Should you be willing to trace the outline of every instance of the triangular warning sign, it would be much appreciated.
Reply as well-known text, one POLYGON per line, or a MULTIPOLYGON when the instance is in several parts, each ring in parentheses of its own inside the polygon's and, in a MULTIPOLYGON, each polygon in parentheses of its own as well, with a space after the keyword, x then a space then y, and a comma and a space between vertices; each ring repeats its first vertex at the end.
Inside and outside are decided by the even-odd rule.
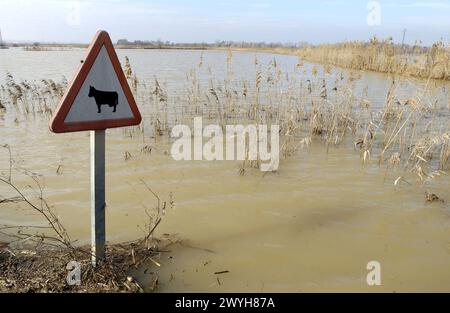
POLYGON ((54 114, 49 126, 52 131, 58 133, 91 130, 100 130, 108 128, 136 125, 141 122, 141 116, 125 76, 110 38, 106 31, 98 31, 88 50, 86 57, 80 66, 74 78, 63 97, 58 108, 54 114))

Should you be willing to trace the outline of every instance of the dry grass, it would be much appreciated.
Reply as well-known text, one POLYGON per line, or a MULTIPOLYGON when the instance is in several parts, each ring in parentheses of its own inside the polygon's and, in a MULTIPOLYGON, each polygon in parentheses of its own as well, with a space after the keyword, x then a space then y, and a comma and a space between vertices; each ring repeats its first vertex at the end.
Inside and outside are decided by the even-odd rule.
POLYGON ((346 68, 351 69, 372 71, 423 78, 428 78, 444 80, 450 80, 450 50, 441 42, 434 43, 431 48, 425 48, 418 45, 408 48, 393 44, 390 38, 382 41, 375 37, 368 42, 350 42, 341 44, 312 46, 303 48, 298 51, 299 55, 309 60, 346 68))
POLYGON ((91 260, 88 247, 82 247, 69 251, 64 248, 37 248, 14 250, 10 252, 0 252, 0 292, 144 292, 150 292, 157 289, 158 283, 156 274, 147 286, 130 275, 130 270, 150 264, 150 259, 159 259, 157 244, 149 248, 138 241, 130 243, 111 245, 107 246, 106 261, 95 268, 91 268, 91 260), (66 278, 68 274, 67 264, 72 261, 79 262, 82 275, 81 284, 71 286, 66 283, 66 278))

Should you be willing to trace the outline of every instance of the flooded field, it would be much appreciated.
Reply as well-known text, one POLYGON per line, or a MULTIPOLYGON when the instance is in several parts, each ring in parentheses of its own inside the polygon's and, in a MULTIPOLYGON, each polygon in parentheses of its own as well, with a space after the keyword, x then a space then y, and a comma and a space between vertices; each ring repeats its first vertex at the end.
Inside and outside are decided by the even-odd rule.
MULTIPOLYGON (((123 66, 126 55, 131 65, 128 77, 144 119, 140 127, 107 131, 106 175, 107 219, 107 241, 112 242, 129 241, 145 235, 158 202, 152 191, 160 198, 162 221, 156 229, 155 238, 169 234, 178 241, 152 265, 151 271, 137 270, 138 278, 145 283, 154 271, 159 277, 159 291, 450 291, 450 244, 449 113, 450 109, 449 84, 436 81, 397 79, 381 74, 344 71, 305 62, 294 56, 216 51, 117 50, 123 66), (174 161, 169 153, 173 140, 169 137, 171 126, 180 123, 191 124, 193 116, 203 116, 206 121, 223 125, 255 121, 281 124, 283 154, 278 171, 265 173, 240 161, 174 161), (367 263, 374 260, 381 263, 382 286, 371 287, 366 284, 367 263), (430 199, 425 193, 437 195, 443 201, 430 199)), ((73 240, 81 245, 90 243, 89 170, 89 133, 52 134, 48 129, 49 115, 58 102, 58 94, 83 56, 83 50, 53 51, 28 51, 9 49, 0 52, 0 105, 1 146, 7 144, 11 152, 11 164, 8 149, 0 149, 0 173, 7 177, 12 163, 11 180, 31 198, 36 199, 36 186, 30 176, 36 177, 42 186, 45 199, 55 210, 73 240), (52 80, 58 84, 53 91, 41 92, 41 79, 52 80), (12 79, 18 86, 36 84, 18 95, 12 79)), ((42 225, 42 217, 23 208, 23 203, 0 202, 0 225, 42 225)), ((0 185, 0 200, 15 194, 8 186, 0 185)))

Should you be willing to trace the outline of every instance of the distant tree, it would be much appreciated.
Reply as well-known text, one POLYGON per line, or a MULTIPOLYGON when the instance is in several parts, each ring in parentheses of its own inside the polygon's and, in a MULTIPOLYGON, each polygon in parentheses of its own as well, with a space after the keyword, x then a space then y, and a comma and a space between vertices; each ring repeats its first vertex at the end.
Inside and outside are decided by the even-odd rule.
POLYGON ((130 44, 128 40, 126 39, 120 39, 117 41, 117 45, 128 45, 130 44))

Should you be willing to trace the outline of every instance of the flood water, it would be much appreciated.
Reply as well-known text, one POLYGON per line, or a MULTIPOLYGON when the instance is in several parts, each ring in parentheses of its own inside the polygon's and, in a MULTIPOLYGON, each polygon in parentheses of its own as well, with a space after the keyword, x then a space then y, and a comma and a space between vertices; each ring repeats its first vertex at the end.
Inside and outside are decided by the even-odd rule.
MULTIPOLYGON (((163 219, 156 231, 156 238, 168 233, 182 241, 163 253, 157 261, 161 266, 152 265, 151 271, 137 271, 138 279, 145 283, 153 270, 159 277, 160 291, 373 291, 450 291, 450 178, 444 175, 424 185, 400 170, 387 170, 375 160, 363 166, 359 152, 347 147, 333 147, 328 150, 319 141, 299 151, 295 156, 282 161, 278 172, 265 174, 256 170, 239 176, 239 161, 174 161, 170 155, 170 140, 165 137, 147 138, 140 136, 127 136, 123 130, 108 130, 106 159, 107 241, 114 242, 133 240, 146 234, 146 209, 151 210, 158 204, 155 198, 147 189, 142 180, 167 204, 163 219), (382 286, 368 286, 366 282, 368 261, 377 261, 381 263, 382 286), (426 203, 424 193, 428 190, 444 198, 446 202, 426 203), (412 183, 395 188, 393 181, 402 174, 412 183), (142 152, 143 141, 153 147, 151 154, 142 152), (125 151, 132 157, 124 158, 125 151)), ((0 113, 1 145, 8 144, 11 148, 14 167, 13 181, 31 196, 35 195, 27 186, 34 182, 21 172, 25 170, 39 175, 47 202, 56 210, 72 238, 81 245, 90 243, 89 172, 89 133, 51 134, 44 118, 20 119, 16 121, 6 113, 0 113)), ((183 97, 186 87, 186 75, 199 61, 202 51, 118 50, 121 61, 127 55, 139 79, 152 81, 156 75, 168 93, 183 97)), ((64 76, 69 80, 83 54, 82 50, 29 52, 16 49, 0 50, 0 85, 8 71, 18 80, 60 79, 64 76)), ((42 218, 17 203, 4 205, 0 204, 0 224, 19 225, 40 225, 42 218)), ((385 101, 390 78, 379 74, 365 72, 362 86, 356 86, 356 94, 369 85, 369 95, 375 104, 385 101)), ((225 75, 227 51, 204 51, 205 72, 221 80, 225 75)), ((255 53, 233 53, 233 66, 236 79, 252 79, 255 53)), ((283 72, 291 73, 298 61, 297 57, 265 54, 257 54, 260 63, 266 64, 275 57, 283 72)), ((448 106, 448 85, 431 83, 438 92, 433 101, 448 106)), ((399 95, 406 98, 412 90, 421 90, 426 82, 405 81, 399 95)), ((0 171, 4 176, 9 171, 8 150, 0 150, 0 171)), ((0 199, 12 193, 7 187, 0 186, 0 199)))

